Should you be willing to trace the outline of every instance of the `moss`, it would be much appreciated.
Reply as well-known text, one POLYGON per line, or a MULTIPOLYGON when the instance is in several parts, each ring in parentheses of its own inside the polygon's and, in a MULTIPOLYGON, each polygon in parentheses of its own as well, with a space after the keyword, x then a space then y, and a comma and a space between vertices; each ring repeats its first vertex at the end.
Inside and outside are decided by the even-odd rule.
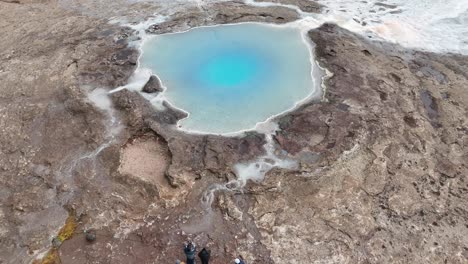
POLYGON ((72 213, 67 219, 64 226, 62 228, 59 232, 58 236, 57 237, 60 242, 62 242, 71 238, 73 235, 77 227, 77 223, 72 213))
POLYGON ((53 243, 52 247, 42 259, 33 261, 33 264, 61 264, 61 263, 58 252, 58 248, 62 242, 69 239, 73 236, 78 225, 78 224, 73 213, 70 213, 69 217, 66 220, 66 221, 64 225, 60 230, 57 236, 54 240, 59 240, 58 244, 53 243))

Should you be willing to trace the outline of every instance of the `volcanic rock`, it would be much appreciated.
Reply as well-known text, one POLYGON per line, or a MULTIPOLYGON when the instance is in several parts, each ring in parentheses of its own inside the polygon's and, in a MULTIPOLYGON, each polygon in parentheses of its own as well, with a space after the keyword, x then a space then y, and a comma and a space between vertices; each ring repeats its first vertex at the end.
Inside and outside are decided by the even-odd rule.
POLYGON ((160 80, 159 79, 157 76, 152 75, 148 81, 143 88, 142 91, 146 93, 155 93, 163 91, 160 80))

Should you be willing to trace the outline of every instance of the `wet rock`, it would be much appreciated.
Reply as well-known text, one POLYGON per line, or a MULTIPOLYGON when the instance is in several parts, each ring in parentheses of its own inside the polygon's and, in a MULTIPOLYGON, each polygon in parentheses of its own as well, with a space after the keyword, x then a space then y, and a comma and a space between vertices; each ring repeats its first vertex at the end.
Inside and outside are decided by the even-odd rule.
POLYGON ((303 0, 256 0, 256 2, 267 2, 272 3, 270 2, 277 3, 288 5, 297 6, 301 11, 309 13, 319 13, 321 10, 323 6, 313 1, 303 0))
POLYGON ((171 132, 167 134, 154 124, 153 129, 162 133, 168 143, 169 148, 172 154, 172 160, 171 165, 166 175, 173 185, 183 185, 195 179, 196 175, 205 175, 204 171, 208 170, 218 175, 230 174, 233 165, 239 162, 245 162, 256 158, 264 153, 263 145, 265 144, 264 136, 259 134, 253 134, 242 137, 224 137, 212 135, 190 135, 171 132))
POLYGON ((423 90, 420 92, 421 100, 426 111, 426 113, 431 122, 431 123, 434 127, 438 127, 441 125, 438 123, 439 113, 438 104, 436 100, 432 95, 430 91, 426 90, 423 90))
POLYGON ((146 33, 154 34, 158 34, 162 29, 162 27, 161 26, 157 24, 152 24, 154 25, 150 25, 146 30, 145 29, 146 33))
POLYGON ((136 65, 138 58, 138 54, 137 50, 129 48, 126 48, 119 51, 115 54, 112 57, 110 61, 116 65, 123 65, 128 64, 133 66, 136 65))
POLYGON ((163 91, 160 80, 159 79, 157 76, 152 75, 148 81, 143 88, 142 91, 146 93, 155 93, 163 91))
POLYGON ((157 122, 162 125, 175 125, 177 121, 187 116, 187 113, 184 112, 173 107, 166 102, 163 102, 164 109, 157 109, 151 105, 151 103, 137 93, 124 89, 123 90, 113 93, 111 97, 116 107, 123 110, 127 111, 126 119, 129 126, 135 129, 142 129, 149 119, 157 122))
POLYGON ((421 76, 423 76, 433 78, 440 84, 446 84, 448 83, 448 79, 446 75, 437 70, 432 67, 428 66, 423 66, 418 69, 419 71, 417 74, 421 76))
MULTIPOLYGON (((295 132, 290 133, 289 130, 281 131, 275 138, 283 149, 289 153, 293 155, 300 151, 304 149, 311 149, 311 147, 316 146, 323 142, 325 138, 326 129, 325 125, 318 130, 315 130, 315 133, 311 134, 306 138, 302 137, 301 133, 295 132)), ((310 129, 317 129, 317 127, 310 127, 310 129)))
POLYGON ((231 2, 215 3, 205 6, 203 10, 199 9, 188 10, 187 12, 179 13, 171 18, 170 20, 157 24, 151 25, 146 31, 147 33, 154 34, 161 34, 186 30, 197 26, 223 24, 246 22, 261 22, 282 24, 296 20, 299 16, 294 10, 284 7, 261 7, 246 5, 243 3, 235 1, 229 1, 231 2))
POLYGON ((202 135, 186 134, 180 131, 175 130, 174 124, 180 119, 186 117, 186 113, 180 111, 165 103, 162 105, 166 108, 160 111, 152 107, 148 101, 143 98, 140 94, 126 90, 122 90, 111 95, 116 107, 125 112, 124 118, 129 127, 134 131, 139 131, 147 129, 151 129, 166 141, 171 155, 171 164, 166 173, 166 177, 172 186, 179 187, 187 184, 191 182, 208 170, 215 172, 218 175, 223 175, 231 172, 231 167, 236 163, 242 161, 249 161, 264 153, 263 144, 265 144, 264 136, 256 133, 250 133, 242 137, 224 137, 212 135, 202 135))
POLYGON ((176 124, 178 120, 180 120, 185 118, 189 115, 187 113, 174 107, 171 105, 166 101, 164 101, 162 105, 166 108, 165 109, 158 119, 162 121, 162 123, 171 124, 176 124))

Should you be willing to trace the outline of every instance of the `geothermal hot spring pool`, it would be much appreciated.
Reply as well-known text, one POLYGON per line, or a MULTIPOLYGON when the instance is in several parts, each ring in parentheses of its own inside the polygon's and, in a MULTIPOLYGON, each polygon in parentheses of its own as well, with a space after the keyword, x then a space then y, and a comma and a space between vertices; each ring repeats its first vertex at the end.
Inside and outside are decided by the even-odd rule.
POLYGON ((159 77, 165 89, 162 96, 174 106, 188 113, 188 117, 180 121, 177 125, 183 130, 203 133, 226 134, 253 129, 259 124, 274 116, 293 108, 303 101, 320 94, 321 72, 313 57, 312 46, 299 29, 295 28, 252 23, 195 28, 186 32, 152 36, 144 42, 140 59, 140 67, 148 69, 159 77))

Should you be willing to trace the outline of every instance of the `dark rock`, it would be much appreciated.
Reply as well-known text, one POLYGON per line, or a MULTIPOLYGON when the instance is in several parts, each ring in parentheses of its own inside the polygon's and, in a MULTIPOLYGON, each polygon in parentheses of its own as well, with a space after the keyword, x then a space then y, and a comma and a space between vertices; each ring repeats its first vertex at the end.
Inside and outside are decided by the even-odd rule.
MULTIPOLYGON (((410 65, 411 70, 418 76, 420 77, 431 78, 435 80, 438 84, 448 84, 449 82, 447 75, 439 70, 437 70, 435 65, 433 65, 433 62, 428 58, 427 60, 417 61, 413 61, 410 65)), ((462 67, 458 67, 457 70, 461 70, 460 74, 464 72, 462 67)), ((446 65, 446 67, 451 67, 451 65, 446 65)), ((467 76, 466 74, 465 77, 467 76)))
POLYGON ((161 84, 161 83, 158 77, 154 75, 153 74, 143 88, 142 91, 146 93, 154 93, 163 91, 161 84))
POLYGON ((430 91, 426 90, 422 90, 420 93, 421 99, 424 107, 426 111, 427 115, 431 122, 431 123, 434 127, 438 127, 439 126, 438 121, 439 116, 438 109, 438 104, 436 100, 432 95, 430 91))
POLYGON ((415 127, 417 126, 417 123, 415 119, 413 118, 415 117, 409 116, 405 116, 404 119, 405 123, 409 125, 409 126, 414 128, 415 127))
POLYGON ((96 235, 96 231, 94 230, 90 230, 86 231, 86 236, 85 234, 86 241, 90 242, 94 242, 95 241, 97 237, 96 235))
POLYGON ((177 121, 187 117, 188 115, 187 113, 174 107, 166 101, 165 102, 164 100, 163 105, 166 109, 164 111, 157 115, 159 120, 164 123, 174 125, 178 122, 177 121))
POLYGON ((372 56, 372 54, 368 49, 367 51, 366 49, 361 51, 367 56, 372 56))
POLYGON ((379 93, 379 97, 382 101, 386 101, 388 98, 388 94, 382 91, 376 91, 379 93))
POLYGON ((439 84, 446 84, 448 83, 448 79, 446 75, 437 70, 432 67, 428 66, 424 66, 419 69, 422 74, 427 77, 431 77, 435 79, 439 84))
POLYGON ((123 65, 127 64, 131 65, 135 65, 137 64, 138 56, 138 51, 134 49, 128 48, 126 48, 119 51, 115 54, 112 56, 111 61, 116 65, 123 65))
POLYGON ((61 246, 62 242, 59 238, 56 237, 52 239, 52 246, 55 248, 57 248, 61 246))
POLYGON ((399 83, 403 82, 402 81, 401 77, 394 73, 390 73, 390 75, 395 82, 399 83))
POLYGON ((157 34, 159 30, 160 32, 161 28, 158 24, 154 24, 152 25, 151 25, 145 30, 147 34, 148 33, 153 34, 157 34))
POLYGON ((398 7, 398 6, 395 5, 382 3, 379 2, 374 4, 375 6, 379 6, 391 9, 394 9, 398 7))
POLYGON ((150 102, 143 97, 138 93, 124 89, 115 93, 111 96, 116 108, 124 110, 128 113, 126 116, 128 125, 135 129, 142 129, 147 119, 148 120, 152 120, 162 125, 175 125, 177 121, 186 117, 187 117, 187 113, 173 107, 168 102, 163 102, 164 110, 158 110, 153 107, 150 102))
POLYGON ((337 105, 337 108, 343 111, 348 111, 350 106, 346 104, 342 103, 341 103, 337 105))

